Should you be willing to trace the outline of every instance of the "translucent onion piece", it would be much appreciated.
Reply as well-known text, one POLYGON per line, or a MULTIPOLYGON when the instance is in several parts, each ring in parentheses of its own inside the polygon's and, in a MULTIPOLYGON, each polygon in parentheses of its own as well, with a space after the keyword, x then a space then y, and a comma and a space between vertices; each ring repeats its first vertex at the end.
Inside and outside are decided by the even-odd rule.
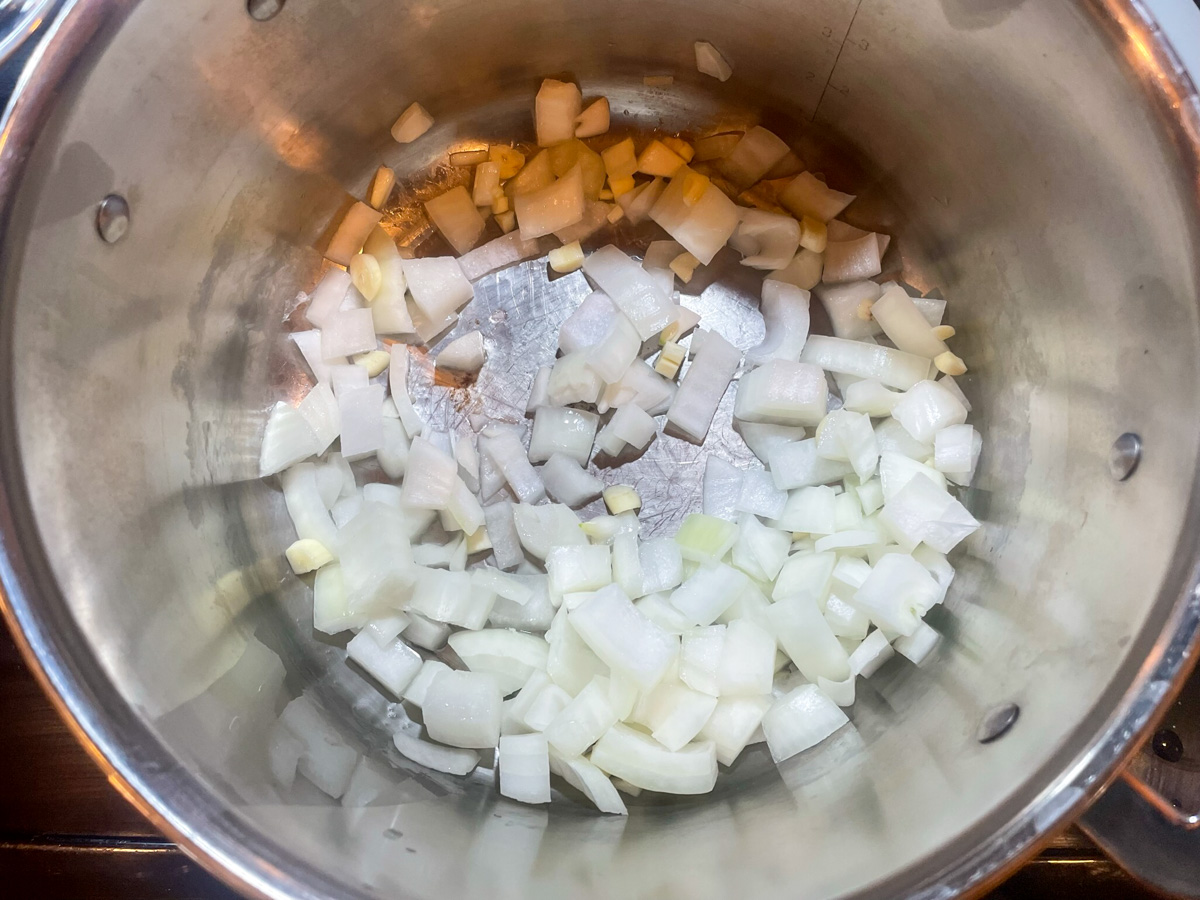
POLYGON ((717 763, 714 743, 700 742, 688 745, 676 752, 669 751, 651 737, 621 724, 616 724, 598 741, 591 754, 591 761, 602 770, 637 787, 662 793, 683 794, 697 794, 711 792, 717 776, 717 763))
POLYGON ((756 209, 746 209, 741 212, 741 219, 729 241, 730 245, 745 257, 741 262, 743 266, 767 270, 784 269, 793 259, 800 245, 800 223, 790 216, 756 209))
POLYGON ((571 140, 575 135, 575 123, 582 111, 582 98, 578 85, 545 78, 535 98, 535 120, 538 146, 548 147, 561 142, 571 140))
POLYGON ((349 266, 352 257, 361 250, 369 234, 379 223, 383 214, 365 203, 356 202, 346 213, 335 231, 325 252, 325 257, 338 265, 349 266))
POLYGON ((855 199, 854 195, 846 194, 831 189, 809 172, 802 172, 780 194, 780 203, 796 216, 810 216, 823 222, 827 222, 837 216, 855 199))
POLYGON ((868 279, 880 274, 882 270, 878 243, 874 234, 856 240, 845 242, 828 242, 824 252, 822 279, 826 284, 833 284, 868 279))
POLYGON ((572 508, 578 508, 599 497, 605 484, 598 478, 588 472, 573 458, 562 453, 555 452, 550 455, 540 472, 547 492, 551 498, 572 508))
POLYGON ((422 658, 400 639, 394 639, 385 647, 381 647, 369 632, 364 630, 349 642, 346 648, 348 657, 356 663, 398 699, 420 669, 422 664, 422 658))
POLYGON ((826 621, 815 599, 808 593, 800 593, 778 599, 766 613, 772 625, 775 636, 783 650, 807 679, 813 682, 820 676, 835 681, 843 680, 850 675, 848 655, 826 621))
POLYGON ((391 128, 391 134, 398 143, 410 143, 423 134, 433 125, 433 119, 425 109, 418 103, 414 102, 404 111, 391 128))
POLYGON ((979 528, 980 524, 958 500, 923 474, 915 474, 902 489, 888 500, 879 515, 879 520, 901 547, 909 552, 922 542, 940 553, 948 553, 959 543, 979 528))
POLYGON ((814 365, 780 359, 772 359, 742 377, 738 386, 734 416, 744 421, 797 426, 816 426, 825 417, 827 409, 828 387, 823 370, 814 365))
POLYGON ((610 106, 607 98, 602 97, 590 103, 576 118, 574 134, 576 138, 594 137, 606 133, 610 126, 610 106))
POLYGON ((438 354, 435 361, 436 365, 443 368, 466 373, 477 373, 483 366, 488 356, 482 335, 479 331, 472 331, 455 339, 445 346, 438 354))
POLYGON ((740 190, 748 188, 764 176, 770 169, 790 152, 788 145, 776 135, 761 126, 755 126, 746 132, 730 154, 718 164, 719 171, 740 190))
POLYGON ((539 255, 539 247, 536 240, 526 240, 516 231, 488 242, 463 255, 458 261, 466 279, 473 282, 487 275, 516 263, 539 255))
POLYGON ((259 467, 260 477, 265 477, 281 471, 321 451, 318 436, 303 413, 285 402, 277 402, 273 408, 267 422, 260 450, 259 467))
POLYGON ((768 279, 763 283, 760 307, 766 330, 764 341, 746 354, 747 365, 760 365, 772 359, 798 361, 808 337, 810 324, 809 305, 810 296, 808 291, 783 282, 768 279))
POLYGON ((592 347, 600 342, 611 330, 618 311, 606 294, 601 291, 595 291, 588 295, 563 323, 559 330, 559 347, 566 354, 592 347))
POLYGON ((600 812, 621 815, 628 815, 627 809, 618 792, 604 772, 584 758, 566 759, 551 749, 550 756, 551 771, 563 779, 586 796, 600 812))
POLYGON ((505 629, 484 629, 475 631, 459 631, 449 636, 448 643, 470 671, 493 675, 503 694, 510 694, 520 689, 534 672, 545 670, 550 645, 541 637, 505 629))
POLYGON ((481 436, 479 443, 481 458, 487 458, 492 462, 516 495, 524 503, 536 503, 545 497, 544 487, 537 472, 530 463, 519 438, 512 433, 506 432, 485 438, 481 436))
POLYGON ((585 209, 582 169, 578 165, 552 183, 535 191, 519 194, 514 198, 513 203, 522 239, 530 240, 559 231, 583 220, 585 209))
POLYGON ((650 689, 661 679, 678 654, 678 638, 667 633, 655 625, 633 606, 628 597, 615 585, 609 585, 568 614, 568 622, 599 659, 609 666, 633 679, 642 689, 650 689))
POLYGON ((872 378, 890 387, 907 390, 925 378, 929 371, 929 361, 925 358, 884 347, 820 335, 814 335, 809 338, 801 355, 801 362, 810 363, 828 371, 865 378, 872 378))
POLYGON ((578 516, 567 507, 559 504, 531 505, 522 502, 513 507, 514 522, 522 546, 534 557, 545 561, 553 548, 587 544, 587 537, 581 528, 578 516))
POLYGON ((618 716, 609 701, 609 678, 596 677, 556 715, 545 730, 546 741, 558 752, 567 758, 581 755, 618 721, 618 716))
POLYGON ((712 562, 701 567, 671 594, 671 604, 687 616, 695 626, 711 625, 733 602, 748 585, 748 578, 745 573, 719 562, 712 562))
POLYGON ((707 41, 697 41, 694 45, 697 71, 713 77, 722 82, 727 81, 733 73, 733 69, 717 48, 707 41))
POLYGON ((584 262, 584 271, 612 301, 634 326, 640 338, 644 340, 656 334, 669 324, 674 311, 670 298, 666 295, 640 265, 614 246, 610 245, 593 252, 584 262))
POLYGON ((683 379, 667 412, 667 421, 693 441, 702 442, 706 436, 717 408, 741 360, 741 351, 714 332, 701 331, 693 339, 694 358, 683 379))
POLYGON ((688 175, 692 170, 685 166, 674 177, 650 210, 650 217, 704 265, 709 264, 718 251, 725 245, 736 228, 740 218, 739 208, 715 185, 709 184, 695 203, 689 203, 686 191, 688 175))
POLYGON ((800 685, 774 702, 764 716, 762 725, 773 760, 779 763, 823 741, 849 721, 839 707, 821 692, 815 684, 800 685))
POLYGON ((642 340, 639 332, 625 315, 618 313, 611 318, 608 332, 588 351, 587 363, 607 384, 619 381, 638 355, 641 348, 642 340))
POLYGON ((871 308, 871 314, 889 338, 900 350, 933 359, 948 350, 946 344, 935 336, 927 320, 903 288, 896 286, 887 289, 871 308))
POLYGON ((485 221, 479 212, 471 195, 464 186, 459 185, 424 203, 426 212, 433 223, 459 255, 465 254, 475 246, 483 232, 485 221))
POLYGON ((443 321, 472 299, 474 293, 457 260, 451 257, 428 258, 404 260, 403 266, 409 289, 416 305, 433 323, 443 321))
POLYGON ((945 428, 965 423, 968 412, 955 395, 937 382, 924 380, 911 387, 892 409, 892 417, 902 425, 914 439, 923 443, 932 442, 938 432, 945 428))

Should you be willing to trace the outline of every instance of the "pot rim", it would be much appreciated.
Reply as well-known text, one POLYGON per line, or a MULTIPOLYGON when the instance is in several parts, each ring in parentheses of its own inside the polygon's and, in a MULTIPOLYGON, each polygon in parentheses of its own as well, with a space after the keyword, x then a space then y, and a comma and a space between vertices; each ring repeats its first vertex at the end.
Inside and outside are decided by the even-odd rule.
MULTIPOLYGON (((24 659, 64 721, 118 791, 200 865, 233 888, 265 900, 368 899, 368 894, 335 882, 310 863, 283 850, 213 798, 207 784, 177 761, 132 707, 116 693, 95 656, 74 654, 64 636, 74 629, 40 541, 24 486, 20 456, 10 442, 0 442, 0 609, 24 659)), ((979 895, 997 884, 1050 840, 1061 825, 1078 814, 1106 787, 1141 744, 1191 672, 1200 640, 1200 497, 1193 497, 1160 598, 1173 598, 1159 637, 1091 741, 1081 749, 1060 752, 1042 770, 1058 770, 1038 795, 1010 814, 1004 804, 989 817, 1007 816, 997 827, 976 826, 952 844, 971 843, 969 851, 919 879, 911 870, 943 854, 949 845, 897 874, 912 884, 907 896, 979 895)), ((105 34, 119 25, 141 0, 45 0, 39 11, 50 24, 22 73, 0 125, 0 246, 9 229, 27 159, 60 95, 60 86, 106 44, 105 34)), ((1138 0, 1081 0, 1081 5, 1104 30, 1141 85, 1196 186, 1200 207, 1200 100, 1195 86, 1153 16, 1138 0)), ((0 420, 14 421, 11 395, 0 396, 0 420)), ((895 887, 862 889, 857 896, 896 897, 895 887)), ((0 308, 0 333, 10 334, 11 308, 0 308)), ((0 347, 0 372, 11 365, 10 347, 0 347)))

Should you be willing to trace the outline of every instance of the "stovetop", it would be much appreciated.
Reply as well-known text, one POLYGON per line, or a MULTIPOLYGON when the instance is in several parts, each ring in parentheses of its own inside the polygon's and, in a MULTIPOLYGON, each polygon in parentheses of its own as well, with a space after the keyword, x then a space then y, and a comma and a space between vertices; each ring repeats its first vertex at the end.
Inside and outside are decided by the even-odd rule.
MULTIPOLYGON (((0 894, 51 900, 236 900, 237 895, 205 872, 158 832, 106 782, 106 778, 78 745, 24 665, 7 632, 0 630, 0 885, 0 894), (20 887, 19 893, 6 894, 11 887, 20 887)), ((1068 828, 1011 879, 986 897, 990 900, 1145 900, 1155 896, 1121 871, 1076 828, 1068 828)))

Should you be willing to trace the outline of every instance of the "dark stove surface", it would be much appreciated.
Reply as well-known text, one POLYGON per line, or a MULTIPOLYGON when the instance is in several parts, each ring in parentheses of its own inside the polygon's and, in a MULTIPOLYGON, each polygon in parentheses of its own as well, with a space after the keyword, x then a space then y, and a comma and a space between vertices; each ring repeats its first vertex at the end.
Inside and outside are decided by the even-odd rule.
MULTIPOLYGON (((0 629, 0 886, 0 896, 63 900, 234 900, 236 896, 176 848, 115 791, 70 734, 22 662, 7 632, 0 629)), ((1080 833, 1071 827, 987 899, 996 900, 1148 900, 1155 895, 1137 885, 1080 833)))

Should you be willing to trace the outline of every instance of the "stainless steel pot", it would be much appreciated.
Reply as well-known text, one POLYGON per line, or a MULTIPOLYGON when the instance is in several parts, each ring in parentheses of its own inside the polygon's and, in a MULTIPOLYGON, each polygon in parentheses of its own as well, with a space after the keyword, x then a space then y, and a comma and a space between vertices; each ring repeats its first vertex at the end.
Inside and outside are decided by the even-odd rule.
MULTIPOLYGON (((0 175, 3 237, 0 294, 0 570, 7 614, 56 702, 123 792, 202 862, 245 891, 266 897, 945 897, 993 882, 1102 791, 1188 668, 1200 618, 1196 481, 1200 444, 1200 105, 1149 15, 1130 0, 816 0, 806 3, 655 0, 256 2, 237 0, 62 0, 5 118, 0 175), (948 638, 933 666, 892 665, 864 689, 850 731, 778 771, 759 753, 738 764, 711 798, 637 805, 629 819, 597 817, 566 801, 538 811, 498 801, 486 777, 464 781, 385 763, 392 714, 311 631, 308 589, 284 573, 279 554, 290 531, 278 492, 254 477, 263 409, 302 377, 286 345, 282 312, 318 269, 320 232, 381 161, 424 172, 456 141, 529 132, 529 99, 540 76, 568 72, 612 99, 622 121, 671 128, 767 123, 792 140, 811 167, 857 183, 861 219, 895 233, 903 276, 947 295, 988 449, 969 503, 986 526, 970 543, 939 626, 948 638), (380 765, 376 805, 347 810, 302 789, 283 794, 268 780, 263 737, 282 699, 308 689, 332 724, 380 765), (392 119, 418 99, 440 120, 436 139, 400 148, 387 135, 392 119), (699 37, 719 43, 737 73, 723 86, 694 72, 691 43, 699 37), (645 89, 643 75, 674 73, 673 88, 645 89)), ((563 291, 531 278, 482 292, 511 313, 562 310, 563 291)))

